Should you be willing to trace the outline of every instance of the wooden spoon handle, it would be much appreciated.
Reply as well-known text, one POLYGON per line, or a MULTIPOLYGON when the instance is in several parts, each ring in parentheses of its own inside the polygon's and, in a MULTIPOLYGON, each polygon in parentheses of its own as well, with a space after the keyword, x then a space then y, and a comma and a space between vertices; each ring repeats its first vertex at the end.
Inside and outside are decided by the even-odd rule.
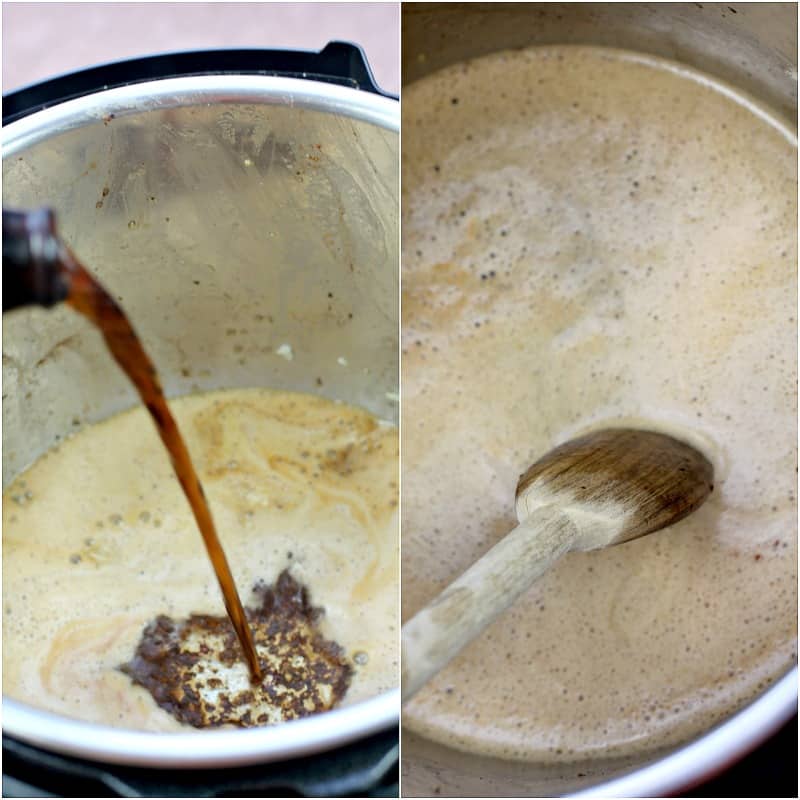
POLYGON ((402 702, 411 698, 465 646, 516 600, 556 560, 571 548, 577 536, 575 525, 561 512, 551 507, 537 510, 497 544, 402 627, 402 702))

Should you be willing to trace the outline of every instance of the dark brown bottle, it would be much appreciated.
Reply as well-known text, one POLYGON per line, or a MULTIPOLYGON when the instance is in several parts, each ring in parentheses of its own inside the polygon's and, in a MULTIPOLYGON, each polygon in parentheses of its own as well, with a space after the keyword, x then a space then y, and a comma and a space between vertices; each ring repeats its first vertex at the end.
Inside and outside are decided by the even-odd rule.
POLYGON ((225 554, 218 537, 202 485, 192 463, 188 450, 167 403, 155 368, 124 312, 114 299, 82 264, 57 234, 54 213, 47 208, 29 212, 3 210, 3 311, 27 305, 51 306, 62 301, 86 317, 100 329, 111 354, 135 386, 155 425, 159 435, 170 455, 174 470, 193 512, 221 589, 229 617, 239 640, 254 682, 260 682, 262 674, 250 627, 225 554))
POLYGON ((49 209, 44 208, 31 211, 2 210, 2 311, 6 311, 23 306, 33 304, 48 307, 65 300, 69 293, 69 272, 66 262, 69 257, 56 233, 54 213, 49 209))

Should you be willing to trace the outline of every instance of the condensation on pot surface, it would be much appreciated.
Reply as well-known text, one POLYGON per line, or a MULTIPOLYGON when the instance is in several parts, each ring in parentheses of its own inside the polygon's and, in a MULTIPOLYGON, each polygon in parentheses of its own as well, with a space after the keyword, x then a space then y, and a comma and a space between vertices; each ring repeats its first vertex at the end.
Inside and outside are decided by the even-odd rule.
MULTIPOLYGON (((337 97, 336 113, 283 104, 227 101, 219 90, 217 103, 157 105, 144 111, 104 114, 102 103, 79 125, 11 153, 3 162, 4 205, 24 207, 52 204, 65 239, 124 305, 163 376, 170 396, 225 387, 263 386, 308 391, 363 406, 389 421, 397 419, 397 393, 398 144, 396 131, 346 114, 344 100, 364 93, 325 87, 337 97), (282 346, 290 347, 291 360, 280 356, 282 346)), ((4 481, 71 430, 134 404, 134 393, 109 361, 99 336, 67 309, 18 312, 4 319, 4 481)), ((184 85, 197 86, 202 79, 181 79, 184 85)))

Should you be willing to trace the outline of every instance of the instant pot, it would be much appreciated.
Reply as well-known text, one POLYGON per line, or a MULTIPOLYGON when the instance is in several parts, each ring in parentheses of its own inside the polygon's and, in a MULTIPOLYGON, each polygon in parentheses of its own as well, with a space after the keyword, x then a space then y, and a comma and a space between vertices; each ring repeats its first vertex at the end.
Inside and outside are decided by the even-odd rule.
MULTIPOLYGON (((402 6, 402 83, 404 87, 446 66, 503 50, 542 45, 580 44, 612 47, 641 52, 687 64, 756 97, 797 128, 797 5, 792 3, 518 3, 413 3, 402 6)), ((797 668, 785 675, 747 707, 700 738, 683 746, 632 758, 548 766, 483 757, 441 745, 404 730, 403 734, 402 784, 404 796, 558 796, 648 797, 684 792, 715 775, 761 743, 797 713, 797 668)), ((796 761, 795 752, 786 756, 796 761)))
MULTIPOLYGON (((235 387, 264 387, 314 393, 360 406, 395 424, 398 416, 399 102, 377 89, 360 48, 335 41, 321 51, 229 50, 158 55, 89 69, 22 89, 3 98, 3 205, 21 208, 54 207, 61 235, 120 300, 157 365, 167 396, 235 387), (346 369, 336 358, 347 351, 346 369)), ((399 689, 367 700, 275 727, 159 734, 104 727, 49 713, 6 697, 3 704, 4 794, 22 796, 32 793, 217 796, 228 794, 397 795, 399 689)), ((135 392, 109 356, 98 333, 73 311, 61 306, 49 312, 35 307, 3 315, 3 486, 68 434, 137 404, 135 392)))

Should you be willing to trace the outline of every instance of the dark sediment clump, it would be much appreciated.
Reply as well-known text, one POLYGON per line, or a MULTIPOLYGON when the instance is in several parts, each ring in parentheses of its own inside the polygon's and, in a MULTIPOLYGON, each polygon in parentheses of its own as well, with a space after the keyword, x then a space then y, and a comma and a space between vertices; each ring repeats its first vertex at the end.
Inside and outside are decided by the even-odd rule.
POLYGON ((228 618, 194 614, 182 621, 161 615, 145 627, 133 659, 119 668, 134 681, 147 689, 159 705, 179 721, 200 728, 227 725, 249 727, 273 724, 329 710, 340 701, 348 689, 353 670, 340 645, 323 637, 317 625, 324 610, 311 606, 308 590, 284 570, 272 587, 259 582, 253 589, 261 605, 246 610, 264 677, 260 684, 252 684, 233 628, 228 618))

